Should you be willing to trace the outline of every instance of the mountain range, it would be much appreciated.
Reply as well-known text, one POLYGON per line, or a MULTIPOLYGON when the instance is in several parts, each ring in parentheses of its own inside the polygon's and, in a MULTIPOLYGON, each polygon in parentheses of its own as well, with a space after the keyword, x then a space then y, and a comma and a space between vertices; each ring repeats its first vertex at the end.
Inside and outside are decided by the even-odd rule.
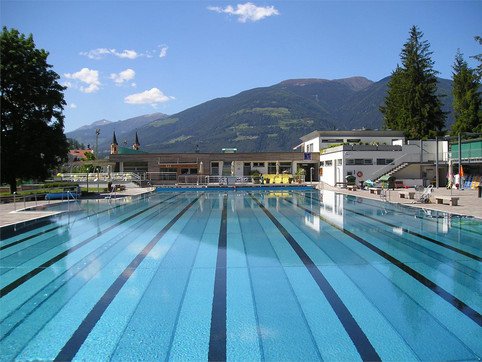
MULTIPOLYGON (((382 116, 378 108, 383 104, 386 93, 389 76, 375 83, 363 77, 352 77, 338 80, 312 79, 290 79, 271 86, 251 89, 230 97, 214 99, 169 116, 159 113, 132 118, 124 121, 112 122, 103 120, 67 133, 67 137, 74 138, 85 144, 93 144, 95 137, 95 129, 100 129, 99 144, 99 154, 107 154, 114 129, 120 145, 131 146, 137 130, 142 150, 150 152, 194 152, 198 147, 201 152, 220 152, 222 148, 237 148, 239 152, 274 151, 289 151, 300 142, 300 137, 315 130, 381 129, 382 125, 382 116)), ((438 88, 447 114, 446 127, 449 128, 453 122, 451 86, 451 80, 438 78, 438 88)))

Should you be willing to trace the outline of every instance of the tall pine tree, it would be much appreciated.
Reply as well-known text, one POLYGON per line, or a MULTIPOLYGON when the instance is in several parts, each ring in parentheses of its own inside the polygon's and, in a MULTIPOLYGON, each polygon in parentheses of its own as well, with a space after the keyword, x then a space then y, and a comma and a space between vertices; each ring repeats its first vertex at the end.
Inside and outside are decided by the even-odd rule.
POLYGON ((450 132, 454 135, 465 132, 482 132, 482 120, 480 119, 481 101, 479 90, 479 78, 475 70, 470 68, 464 59, 462 54, 458 50, 453 67, 453 106, 455 117, 455 121, 450 132))
POLYGON ((385 128, 404 131, 407 138, 416 139, 431 137, 440 134, 445 124, 445 115, 442 109, 442 103, 436 93, 437 89, 437 73, 433 68, 434 63, 431 58, 430 45, 426 40, 422 40, 423 33, 414 25, 410 30, 410 35, 401 52, 401 64, 393 73, 388 85, 388 90, 384 105, 379 109, 383 114, 385 128))
MULTIPOLYGON (((479 63, 477 67, 477 71, 479 78, 482 78, 482 54, 480 54, 470 57, 476 59, 479 63)), ((480 36, 475 36, 474 38, 481 46, 482 44, 482 37, 480 36)))

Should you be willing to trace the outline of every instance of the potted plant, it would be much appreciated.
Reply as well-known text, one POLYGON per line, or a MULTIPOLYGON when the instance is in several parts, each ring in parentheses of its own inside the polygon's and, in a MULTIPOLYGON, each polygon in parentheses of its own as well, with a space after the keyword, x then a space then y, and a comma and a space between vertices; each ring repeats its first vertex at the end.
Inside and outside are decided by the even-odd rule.
POLYGON ((250 173, 251 178, 252 176, 253 182, 253 183, 258 184, 260 184, 261 174, 258 170, 252 170, 250 173))
POLYGON ((299 184, 300 184, 304 181, 305 177, 305 170, 302 168, 298 168, 295 175, 296 175, 296 179, 299 184))

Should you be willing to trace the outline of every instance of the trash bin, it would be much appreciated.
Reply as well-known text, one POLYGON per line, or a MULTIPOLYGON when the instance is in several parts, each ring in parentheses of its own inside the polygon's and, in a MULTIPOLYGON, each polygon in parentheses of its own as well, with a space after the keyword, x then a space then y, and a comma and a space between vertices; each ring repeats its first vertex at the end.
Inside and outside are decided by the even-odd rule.
POLYGON ((394 189, 395 187, 395 179, 397 179, 393 176, 385 175, 380 178, 380 182, 382 183, 382 188, 387 189, 394 189))
POLYGON ((345 181, 348 187, 348 185, 355 185, 356 179, 356 177, 352 175, 348 175, 345 177, 345 181))

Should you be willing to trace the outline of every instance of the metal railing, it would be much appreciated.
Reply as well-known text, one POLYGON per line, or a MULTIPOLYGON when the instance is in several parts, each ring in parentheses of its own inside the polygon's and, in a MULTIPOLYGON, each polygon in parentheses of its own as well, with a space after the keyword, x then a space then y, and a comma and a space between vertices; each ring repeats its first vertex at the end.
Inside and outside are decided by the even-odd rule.
POLYGON ((205 176, 206 184, 213 184, 225 186, 244 185, 256 183, 252 176, 205 176))
POLYGON ((107 173, 63 173, 59 175, 62 181, 84 182, 91 181, 95 182, 100 181, 106 182, 113 181, 111 182, 120 181, 140 181, 144 178, 142 176, 134 172, 113 172, 107 173))

